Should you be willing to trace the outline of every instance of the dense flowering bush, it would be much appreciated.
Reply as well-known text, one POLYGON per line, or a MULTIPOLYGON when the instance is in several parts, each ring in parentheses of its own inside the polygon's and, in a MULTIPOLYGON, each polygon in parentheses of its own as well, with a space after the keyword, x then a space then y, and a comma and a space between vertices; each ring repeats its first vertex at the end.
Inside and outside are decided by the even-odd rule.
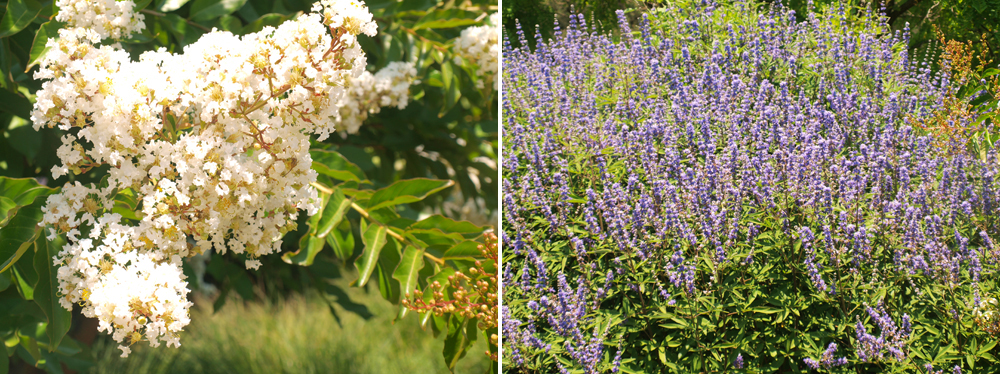
MULTIPOLYGON (((463 212, 446 211, 449 204, 482 209, 475 213, 488 218, 495 203, 496 170, 493 117, 498 51, 495 23, 489 24, 490 1, 415 6, 342 0, 266 2, 153 2, 61 0, 43 7, 32 0, 15 0, 3 15, 0 37, 29 38, 30 52, 13 56, 27 73, 0 78, 0 144, 0 304, 4 305, 0 337, 17 342, 2 355, 38 367, 67 365, 80 371, 88 358, 68 332, 74 307, 98 321, 127 357, 134 343, 180 345, 179 332, 189 323, 190 289, 217 290, 215 308, 219 308, 233 289, 246 299, 280 277, 280 291, 317 291, 337 314, 334 303, 367 319, 371 313, 329 282, 350 262, 358 269, 355 286, 367 287, 373 279, 380 294, 393 304, 451 278, 476 295, 452 294, 465 308, 440 312, 417 308, 423 324, 436 334, 446 332, 444 358, 451 369, 480 334, 489 339, 489 358, 497 360, 496 243, 476 250, 488 228, 460 220, 463 212), (46 137, 63 145, 53 154, 42 153, 31 140, 46 137), (456 199, 427 198, 447 189, 456 199), (205 260, 213 287, 204 287, 205 260)), ((0 68, 10 71, 10 59, 0 59, 0 68)), ((7 56, 12 44, 0 43, 7 56)), ((401 304, 399 319, 409 310, 401 304)))
MULTIPOLYGON (((48 197, 43 223, 52 225, 50 240, 63 231, 70 241, 56 257, 63 307, 82 302, 84 315, 101 319, 101 329, 112 333, 116 341, 180 344, 177 334, 188 322, 187 284, 180 268, 182 258, 210 249, 248 253, 247 268, 260 267, 257 257, 277 251, 283 234, 293 227, 300 209, 315 214, 317 201, 308 135, 315 132, 323 138, 340 129, 340 100, 365 99, 366 92, 391 91, 405 100, 391 80, 400 80, 401 91, 407 91, 409 72, 393 66, 389 77, 364 76, 350 96, 345 88, 363 73, 367 61, 355 38, 360 33, 374 35, 376 26, 362 3, 332 0, 314 6, 315 13, 239 38, 228 32, 210 32, 178 54, 147 52, 134 63, 122 49, 92 44, 108 37, 121 39, 142 28, 141 15, 132 15, 130 2, 103 4, 99 2, 62 0, 57 19, 68 23, 53 40, 36 78, 48 79, 39 92, 32 118, 36 126, 80 127, 81 131, 66 135, 57 153, 65 165, 53 167, 53 177, 111 164, 106 185, 88 187, 77 182, 48 197), (121 213, 113 213, 116 193, 129 190, 142 205, 134 225, 124 221, 121 213)), ((360 121, 355 120, 345 130, 357 129, 360 121)), ((393 102, 388 95, 378 104, 393 102)), ((122 344, 123 356, 130 349, 122 344)))
MULTIPOLYGON (((538 40, 536 50, 504 46, 504 88, 504 279, 502 320, 505 368, 525 372, 614 372, 793 371, 874 371, 961 367, 989 371, 998 369, 995 331, 983 327, 989 298, 999 292, 995 280, 1000 260, 1000 155, 992 145, 970 151, 966 144, 986 133, 960 131, 943 138, 919 125, 936 120, 957 91, 947 70, 938 71, 906 52, 907 32, 891 32, 878 14, 855 14, 837 7, 808 12, 800 23, 792 10, 740 1, 724 4, 686 0, 645 16, 634 32, 620 12, 620 40, 594 33, 579 16, 551 40, 538 40)), ((969 118, 956 117, 953 128, 967 128, 969 118)))

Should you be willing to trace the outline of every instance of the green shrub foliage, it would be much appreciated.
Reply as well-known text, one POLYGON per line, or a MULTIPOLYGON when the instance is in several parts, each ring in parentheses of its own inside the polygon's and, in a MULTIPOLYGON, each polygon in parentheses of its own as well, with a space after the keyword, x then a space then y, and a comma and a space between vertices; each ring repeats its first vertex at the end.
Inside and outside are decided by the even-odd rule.
MULTIPOLYGON (((620 11, 621 41, 595 33, 584 17, 576 17, 552 39, 538 41, 536 49, 506 47, 504 51, 503 228, 503 365, 509 372, 635 373, 686 372, 993 372, 1000 369, 997 328, 997 273, 1000 261, 1000 162, 989 131, 958 131, 942 137, 928 126, 948 111, 959 90, 950 72, 930 70, 924 61, 909 56, 907 30, 892 32, 881 15, 850 12, 838 5, 798 14, 786 8, 748 2, 678 1, 630 26, 620 11)), ((954 129, 979 128, 977 116, 947 117, 954 129)))

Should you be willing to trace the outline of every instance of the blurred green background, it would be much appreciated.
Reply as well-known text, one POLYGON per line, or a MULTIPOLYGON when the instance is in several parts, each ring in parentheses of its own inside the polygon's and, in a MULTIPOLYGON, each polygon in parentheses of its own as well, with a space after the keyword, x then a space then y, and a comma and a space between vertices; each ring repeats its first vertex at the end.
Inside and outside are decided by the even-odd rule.
MULTIPOLYGON (((367 321, 353 313, 346 313, 338 306, 339 323, 320 296, 314 293, 292 296, 274 301, 229 302, 220 310, 213 313, 212 302, 204 297, 195 297, 191 324, 183 331, 181 348, 151 348, 144 344, 136 344, 129 358, 122 358, 115 342, 102 333, 91 347, 97 363, 85 373, 144 373, 155 374, 178 373, 359 373, 441 373, 449 371, 441 357, 444 342, 421 329, 417 320, 412 318, 394 322, 396 307, 381 297, 376 289, 349 288, 345 280, 334 283, 345 289, 354 301, 367 307, 374 316, 367 321)), ((470 348, 470 354, 454 369, 458 373, 482 373, 488 371, 490 362, 483 353, 487 350, 485 342, 481 340, 470 348)))

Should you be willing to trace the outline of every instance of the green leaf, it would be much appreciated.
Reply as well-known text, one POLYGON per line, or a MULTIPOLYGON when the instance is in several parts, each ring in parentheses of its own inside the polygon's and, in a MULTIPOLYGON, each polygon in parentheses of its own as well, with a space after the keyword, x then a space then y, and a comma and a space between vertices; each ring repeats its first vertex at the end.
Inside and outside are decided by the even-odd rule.
POLYGON ((338 257, 346 261, 353 255, 355 245, 354 236, 352 232, 350 223, 347 223, 347 229, 342 231, 340 230, 332 230, 325 238, 327 243, 338 257))
POLYGON ((6 226, 0 228, 0 261, 4 261, 0 265, 0 272, 4 272, 21 257, 26 250, 33 244, 34 240, 43 229, 37 224, 42 220, 43 215, 41 208, 45 203, 45 199, 36 199, 32 204, 20 208, 12 218, 10 218, 6 226))
POLYGON ((463 240, 462 234, 452 233, 447 234, 438 229, 416 229, 408 228, 405 234, 410 239, 416 243, 419 242, 421 247, 434 246, 445 246, 450 247, 456 243, 463 240))
POLYGON ((316 228, 316 237, 321 238, 325 238, 332 229, 338 225, 343 218, 348 209, 352 205, 352 200, 346 198, 342 190, 338 188, 334 190, 329 199, 329 201, 324 208, 320 219, 316 228))
POLYGON ((38 280, 34 290, 34 299, 48 319, 48 325, 46 329, 49 351, 55 351, 70 327, 72 317, 71 312, 64 308, 59 302, 60 296, 58 290, 57 269, 53 262, 53 258, 62 248, 62 239, 57 237, 56 242, 49 242, 45 237, 40 237, 35 241, 36 251, 34 258, 34 268, 38 275, 38 280))
POLYGON ((445 346, 443 352, 446 364, 450 370, 454 370, 457 363, 466 353, 466 348, 472 343, 465 332, 465 322, 454 316, 450 320, 448 326, 448 333, 445 340, 445 346))
POLYGON ((412 295, 413 291, 418 287, 418 277, 419 271, 423 268, 424 264, 423 258, 424 251, 411 246, 407 246, 398 265, 391 277, 399 281, 402 295, 412 295))
POLYGON ((43 144, 41 132, 35 131, 28 121, 20 118, 15 118, 11 120, 7 133, 10 139, 16 139, 16 141, 9 143, 11 147, 24 156, 29 160, 35 160, 42 148, 43 144))
POLYGON ((361 168, 349 161, 342 155, 335 151, 314 149, 309 151, 313 161, 312 168, 321 174, 326 175, 335 179, 345 181, 355 181, 359 182, 367 180, 361 168))
POLYGON ((998 342, 997 340, 988 340, 988 341, 983 344, 983 345, 979 347, 978 355, 981 356, 993 349, 996 346, 998 342))
POLYGON ((282 260, 287 263, 292 264, 297 264, 303 266, 311 266, 313 263, 317 254, 325 247, 325 241, 322 239, 310 234, 306 234, 301 237, 299 241, 299 249, 294 252, 288 252, 282 255, 282 260))
POLYGON ((456 105, 461 97, 460 84, 459 80, 454 71, 453 62, 449 61, 444 61, 441 65, 441 75, 445 97, 445 101, 442 106, 438 116, 442 117, 453 107, 456 105))
POLYGON ((468 239, 480 236, 485 230, 484 228, 467 221, 456 221, 450 218, 440 215, 433 215, 417 222, 410 226, 411 229, 438 229, 445 233, 458 233, 468 239))
POLYGON ((111 212, 120 214, 120 215, 125 218, 138 221, 142 218, 138 215, 141 214, 138 205, 139 205, 139 201, 136 196, 134 191, 129 188, 118 192, 115 197, 115 204, 111 212))
POLYGON ((375 271, 375 275, 378 280, 378 287, 381 295, 387 300, 394 304, 399 303, 401 293, 400 291, 401 287, 399 282, 393 278, 393 272, 399 264, 401 260, 401 253, 398 242, 394 239, 388 239, 386 245, 381 251, 375 271))
POLYGON ((414 24, 413 30, 426 29, 452 28, 472 25, 477 23, 476 19, 480 13, 454 8, 450 9, 433 11, 428 13, 414 24))
POLYGON ((152 4, 152 0, 135 0, 134 2, 133 11, 138 12, 141 10, 145 9, 151 2, 152 4))
POLYGON ((17 261, 11 268, 12 277, 17 288, 23 299, 26 300, 33 301, 34 297, 34 286, 37 282, 37 275, 33 268, 33 257, 27 256, 17 261))
POLYGON ((362 237, 364 245, 364 250, 361 256, 354 262, 359 272, 359 277, 356 282, 357 286, 364 286, 368 281, 378 262, 379 255, 386 242, 386 234, 387 230, 384 226, 373 224, 364 229, 362 237))
POLYGON ((31 102, 20 94, 4 89, 0 89, 0 110, 14 115, 23 119, 29 119, 32 106, 31 102))
POLYGON ((7 37, 17 33, 29 25, 38 15, 41 11, 43 7, 41 3, 35 0, 9 0, 7 4, 6 12, 0 20, 0 37, 7 37))
POLYGON ((40 185, 34 178, 12 178, 0 177, 0 189, 3 195, 13 200, 19 206, 30 205, 38 196, 46 196, 56 192, 58 190, 40 185))
POLYGON ((9 213, 16 213, 16 211, 10 211, 19 206, 11 199, 0 195, 0 229, 7 223, 7 219, 10 217, 9 213))
POLYGON ((246 34, 261 31, 266 26, 278 26, 290 17, 280 14, 272 13, 270 14, 266 14, 255 20, 243 28, 242 34, 246 34))
POLYGON ((454 185, 453 180, 437 180, 421 178, 416 179, 400 180, 385 188, 376 191, 368 202, 368 209, 373 210, 381 208, 419 201, 431 194, 454 185))
POLYGON ((0 374, 8 374, 10 365, 9 362, 9 357, 8 357, 6 349, 2 349, 4 350, 0 350, 0 374))
POLYGON ((192 21, 205 21, 233 13, 245 4, 247 0, 196 0, 192 5, 190 11, 192 21))
POLYGON ((25 73, 40 62, 48 50, 47 43, 50 38, 58 38, 58 30, 65 26, 65 23, 53 20, 51 20, 42 24, 36 33, 30 50, 28 63, 25 69, 25 73))
POLYGON ((465 240, 453 246, 445 252, 443 259, 448 259, 469 258, 482 257, 482 251, 478 248, 480 244, 470 240, 465 240))
POLYGON ((189 24, 187 20, 174 13, 169 13, 164 16, 156 18, 156 21, 176 39, 177 43, 184 44, 192 43, 204 34, 203 30, 196 28, 189 24))
POLYGON ((229 15, 225 15, 219 19, 219 28, 225 31, 228 31, 236 33, 242 31, 243 27, 242 21, 237 17, 229 15))

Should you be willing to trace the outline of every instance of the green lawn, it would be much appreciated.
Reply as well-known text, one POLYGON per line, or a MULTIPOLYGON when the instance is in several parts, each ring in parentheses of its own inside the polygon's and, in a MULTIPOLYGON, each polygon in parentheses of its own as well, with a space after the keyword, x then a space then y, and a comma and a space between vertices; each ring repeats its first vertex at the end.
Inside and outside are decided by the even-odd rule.
MULTIPOLYGON (((324 302, 317 297, 291 296, 281 303, 272 304, 256 301, 248 303, 232 300, 221 310, 213 314, 210 300, 196 300, 192 312, 192 321, 181 337, 182 345, 179 349, 165 347, 151 348, 144 343, 134 345, 129 358, 121 358, 115 342, 102 334, 92 347, 97 364, 89 373, 407 373, 448 373, 442 355, 443 337, 434 338, 430 332, 421 329, 415 315, 393 324, 397 309, 378 295, 378 290, 368 295, 362 289, 348 288, 346 281, 339 285, 345 288, 354 301, 366 305, 375 316, 368 321, 337 306, 337 311, 343 325, 339 325, 324 302)), ((456 373, 485 373, 491 363, 483 353, 487 348, 481 337, 456 369, 456 373)))

